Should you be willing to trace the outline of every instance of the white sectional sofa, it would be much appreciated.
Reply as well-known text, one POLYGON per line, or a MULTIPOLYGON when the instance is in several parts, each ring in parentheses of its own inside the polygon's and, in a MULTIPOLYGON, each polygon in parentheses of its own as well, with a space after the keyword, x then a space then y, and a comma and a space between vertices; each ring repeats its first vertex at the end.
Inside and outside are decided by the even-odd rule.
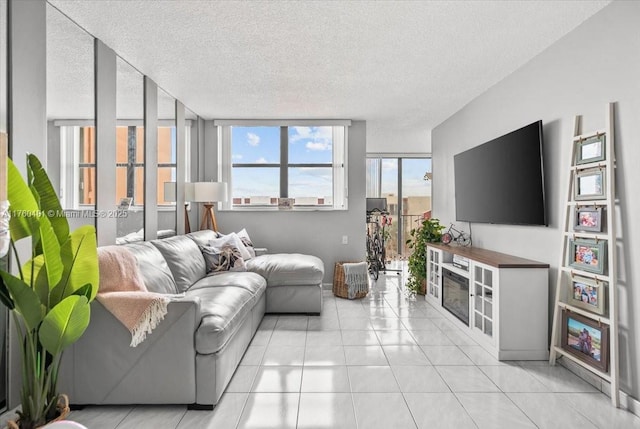
POLYGON ((246 272, 225 272, 207 276, 205 260, 199 246, 217 237, 213 231, 200 231, 189 235, 125 245, 135 255, 147 289, 154 292, 185 295, 169 303, 167 316, 141 344, 134 348, 129 346, 131 338, 129 331, 97 301, 92 302, 91 322, 83 337, 65 352, 59 380, 59 390, 68 394, 73 405, 98 404, 186 404, 193 408, 211 409, 217 404, 266 312, 307 313, 320 313, 322 309, 322 283, 324 268, 322 261, 315 256, 296 254, 259 255, 246 262, 246 272))

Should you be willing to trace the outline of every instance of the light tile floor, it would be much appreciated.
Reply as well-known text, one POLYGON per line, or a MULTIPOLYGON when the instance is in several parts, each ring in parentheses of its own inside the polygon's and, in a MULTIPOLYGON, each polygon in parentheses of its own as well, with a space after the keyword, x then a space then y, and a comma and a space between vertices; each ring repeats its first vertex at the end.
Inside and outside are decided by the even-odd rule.
POLYGON ((499 362, 421 298, 407 297, 401 290, 402 276, 390 272, 378 280, 367 297, 358 301, 342 300, 325 291, 325 306, 321 316, 266 316, 225 393, 214 411, 190 411, 178 406, 91 407, 72 413, 70 418, 92 429, 153 428, 267 429, 272 428, 324 429, 357 428, 361 429, 464 428, 496 429, 535 428, 625 429, 640 428, 640 419, 630 413, 611 407, 609 398, 561 366, 549 367, 546 362, 499 362))

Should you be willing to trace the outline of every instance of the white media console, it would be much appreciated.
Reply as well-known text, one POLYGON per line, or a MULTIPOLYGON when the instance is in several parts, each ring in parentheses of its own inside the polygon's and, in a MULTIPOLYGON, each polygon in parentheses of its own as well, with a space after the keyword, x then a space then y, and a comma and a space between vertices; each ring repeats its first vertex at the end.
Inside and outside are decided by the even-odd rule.
POLYGON ((548 321, 548 279, 549 265, 476 247, 462 247, 430 242, 427 248, 427 288, 425 299, 432 304, 448 318, 463 329, 498 360, 547 360, 549 356, 548 321))

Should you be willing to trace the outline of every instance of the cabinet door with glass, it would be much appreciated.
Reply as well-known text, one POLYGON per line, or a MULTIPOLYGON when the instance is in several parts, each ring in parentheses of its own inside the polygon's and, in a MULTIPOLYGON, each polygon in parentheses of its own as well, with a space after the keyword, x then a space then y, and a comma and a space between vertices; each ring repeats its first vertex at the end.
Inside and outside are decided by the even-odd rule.
POLYGON ((442 251, 434 248, 428 247, 427 250, 427 296, 435 300, 439 303, 441 302, 441 285, 442 263, 442 251))
POLYGON ((471 322, 472 328, 480 332, 495 342, 494 328, 495 322, 495 316, 494 309, 496 306, 494 301, 496 289, 498 282, 498 271, 494 268, 474 261, 473 266, 473 278, 472 287, 470 293, 472 313, 471 322))

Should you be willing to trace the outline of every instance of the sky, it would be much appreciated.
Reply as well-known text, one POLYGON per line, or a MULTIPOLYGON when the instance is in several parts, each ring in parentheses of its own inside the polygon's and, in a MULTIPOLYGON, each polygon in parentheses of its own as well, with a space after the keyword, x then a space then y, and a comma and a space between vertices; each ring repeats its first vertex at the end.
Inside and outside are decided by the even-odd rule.
MULTIPOLYGON (((289 197, 319 196, 332 197, 332 170, 330 166, 333 156, 332 127, 289 127, 289 163, 307 164, 312 163, 327 163, 328 167, 299 167, 289 169, 289 197)), ((278 164, 280 160, 280 127, 232 127, 232 162, 248 164, 278 164)), ((268 196, 277 197, 279 193, 279 172, 277 168, 263 167, 234 168, 233 183, 233 196, 268 196)))
MULTIPOLYGON (((234 168, 232 191, 233 196, 279 196, 279 173, 277 168, 268 168, 266 164, 278 164, 280 160, 280 128, 276 126, 270 127, 232 127, 232 164, 265 164, 263 168, 250 167, 246 168, 238 167, 234 168)), ((331 163, 333 156, 332 127, 289 127, 289 163, 331 163)), ((289 197, 318 196, 332 196, 332 172, 331 168, 301 167, 289 169, 289 197)), ((431 159, 425 158, 403 159, 403 196, 423 196, 431 194, 431 185, 424 180, 425 173, 431 171, 431 159)), ((382 159, 382 194, 397 194, 397 179, 398 163, 397 159, 382 159)))
MULTIPOLYGON (((424 196, 431 195, 431 183, 424 180, 425 173, 431 172, 431 158, 416 158, 410 159, 402 158, 403 197, 414 196, 424 196)), ((382 158, 382 195, 394 194, 398 194, 398 158, 382 158)))

